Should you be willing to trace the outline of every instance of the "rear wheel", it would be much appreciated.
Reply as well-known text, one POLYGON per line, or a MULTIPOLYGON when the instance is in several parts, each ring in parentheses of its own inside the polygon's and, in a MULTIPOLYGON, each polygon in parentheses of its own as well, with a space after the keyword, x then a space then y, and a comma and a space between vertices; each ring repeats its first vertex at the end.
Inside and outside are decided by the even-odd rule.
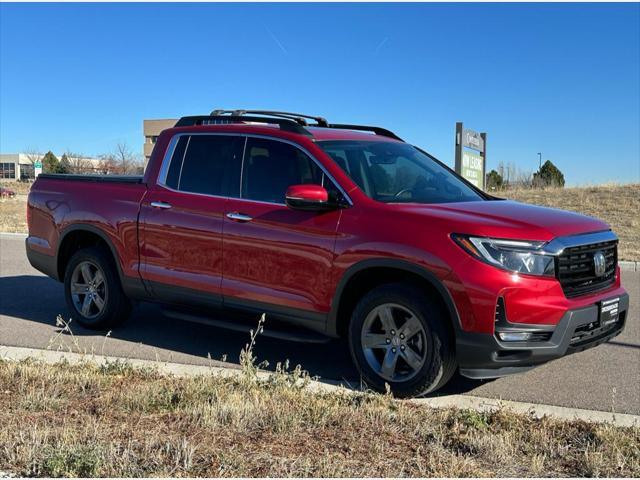
POLYGON ((132 306, 122 290, 116 268, 109 253, 99 247, 90 247, 78 251, 71 258, 67 266, 65 274, 65 298, 74 318, 83 326, 93 329, 107 329, 119 324, 128 318, 132 306))
POLYGON ((439 303, 430 298, 422 290, 403 284, 390 284, 377 287, 362 298, 353 312, 349 330, 349 343, 353 359, 367 385, 378 391, 384 392, 387 383, 394 394, 399 397, 419 396, 436 390, 448 382, 455 371, 456 365, 446 325, 449 320, 439 303))

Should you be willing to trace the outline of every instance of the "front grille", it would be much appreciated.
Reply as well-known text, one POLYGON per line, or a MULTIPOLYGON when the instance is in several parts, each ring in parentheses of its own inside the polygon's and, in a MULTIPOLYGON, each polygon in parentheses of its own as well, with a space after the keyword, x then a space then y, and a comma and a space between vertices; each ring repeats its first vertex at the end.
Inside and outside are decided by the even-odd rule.
POLYGON ((617 240, 613 240, 580 246, 565 248, 557 259, 556 269, 557 277, 561 284, 566 297, 574 297, 601 290, 614 283, 617 263, 617 240), (605 273, 601 276, 595 276, 594 254, 598 252, 602 252, 605 258, 605 273))

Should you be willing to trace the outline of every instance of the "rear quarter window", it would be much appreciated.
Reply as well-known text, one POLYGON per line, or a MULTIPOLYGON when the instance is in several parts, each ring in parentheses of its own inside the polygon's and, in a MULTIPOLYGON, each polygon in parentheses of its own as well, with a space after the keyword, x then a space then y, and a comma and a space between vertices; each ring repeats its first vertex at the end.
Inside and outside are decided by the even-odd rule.
POLYGON ((185 150, 189 139, 188 135, 179 137, 173 152, 165 181, 165 183, 169 188, 178 189, 179 176, 184 156, 185 150))

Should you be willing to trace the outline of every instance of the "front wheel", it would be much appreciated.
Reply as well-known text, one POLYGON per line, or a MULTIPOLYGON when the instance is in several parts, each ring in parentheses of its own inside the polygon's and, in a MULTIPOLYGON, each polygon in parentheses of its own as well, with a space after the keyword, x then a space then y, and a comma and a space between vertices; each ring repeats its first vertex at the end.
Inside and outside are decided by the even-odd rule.
POLYGON ((78 251, 72 257, 67 266, 65 274, 65 297, 73 318, 77 320, 82 326, 93 329, 107 329, 117 325, 127 318, 131 309, 130 301, 126 297, 122 289, 117 271, 109 254, 104 249, 97 247, 90 247, 78 251))
POLYGON ((444 386, 450 379, 456 368, 455 356, 451 348, 449 335, 446 326, 449 320, 439 303, 428 296, 425 292, 411 286, 402 284, 390 284, 377 287, 362 298, 353 312, 349 330, 349 341, 352 357, 366 384, 377 391, 384 392, 388 384, 394 396, 403 397, 412 397, 426 394, 444 386))

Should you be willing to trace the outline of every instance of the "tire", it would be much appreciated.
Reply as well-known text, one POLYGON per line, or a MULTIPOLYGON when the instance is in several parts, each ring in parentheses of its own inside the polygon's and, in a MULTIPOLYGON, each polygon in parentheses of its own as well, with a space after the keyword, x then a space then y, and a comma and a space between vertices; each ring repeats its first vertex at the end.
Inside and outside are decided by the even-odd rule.
POLYGON ((380 286, 367 293, 358 303, 353 312, 349 328, 349 346, 353 360, 367 386, 379 392, 385 392, 387 384, 395 396, 402 398, 425 395, 442 387, 451 379, 457 367, 451 336, 447 328, 449 317, 440 304, 423 291, 410 285, 395 283, 380 286))
POLYGON ((120 324, 128 318, 131 310, 131 303, 123 292, 118 273, 110 252, 100 247, 89 247, 77 251, 71 258, 66 267, 64 280, 65 298, 73 319, 86 328, 100 330, 107 330, 120 324))

